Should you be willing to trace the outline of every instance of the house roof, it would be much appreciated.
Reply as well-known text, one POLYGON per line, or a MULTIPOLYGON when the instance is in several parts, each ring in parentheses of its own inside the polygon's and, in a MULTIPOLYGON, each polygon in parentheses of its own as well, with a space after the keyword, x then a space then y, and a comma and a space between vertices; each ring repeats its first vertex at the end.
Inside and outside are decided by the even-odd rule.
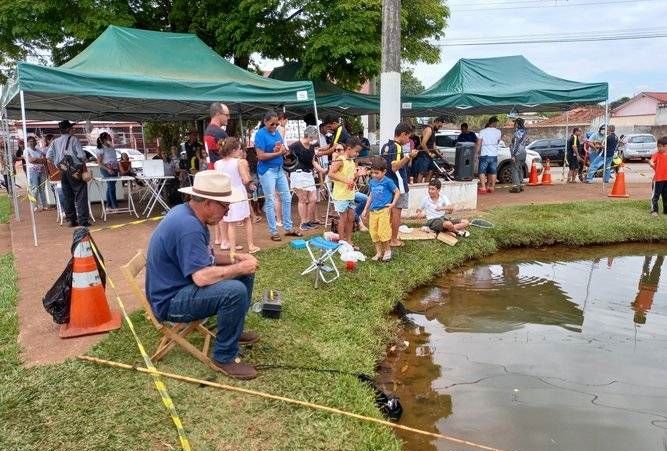
POLYGON ((594 119, 604 115, 604 108, 596 107, 577 107, 566 112, 532 125, 534 127, 552 127, 550 126, 581 125, 590 124, 594 119))
POLYGON ((636 95, 622 104, 613 109, 612 114, 643 97, 649 97, 656 100, 661 103, 667 103, 667 92, 641 92, 636 95))
POLYGON ((666 102, 667 104, 667 92, 643 92, 639 95, 643 94, 647 96, 655 99, 659 101, 660 102, 666 102))

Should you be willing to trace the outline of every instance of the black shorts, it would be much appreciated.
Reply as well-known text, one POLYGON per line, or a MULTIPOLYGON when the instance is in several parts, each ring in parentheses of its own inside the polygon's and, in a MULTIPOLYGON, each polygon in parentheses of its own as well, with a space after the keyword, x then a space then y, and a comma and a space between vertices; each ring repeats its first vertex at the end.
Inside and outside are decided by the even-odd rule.
POLYGON ((460 223, 462 221, 457 218, 451 218, 444 216, 440 218, 435 218, 427 221, 426 224, 430 229, 436 232, 440 232, 444 231, 444 222, 448 221, 455 225, 460 223))
POLYGON ((567 162, 570 169, 571 170, 577 170, 579 169, 580 163, 578 159, 574 156, 568 155, 567 158, 567 162))

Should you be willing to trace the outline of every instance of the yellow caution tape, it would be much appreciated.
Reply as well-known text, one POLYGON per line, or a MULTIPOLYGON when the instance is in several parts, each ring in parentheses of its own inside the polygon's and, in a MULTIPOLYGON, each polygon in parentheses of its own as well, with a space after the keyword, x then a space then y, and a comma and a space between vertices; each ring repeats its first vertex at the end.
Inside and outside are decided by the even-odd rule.
POLYGON ((105 272, 107 279, 115 294, 116 300, 123 315, 132 333, 149 373, 153 378, 155 386, 161 398, 164 405, 168 410, 173 422, 176 427, 182 449, 185 451, 192 451, 182 423, 179 417, 174 404, 167 390, 166 386, 162 380, 137 334, 133 324, 117 291, 116 287, 111 278, 93 241, 90 240, 91 247, 100 265, 105 272))

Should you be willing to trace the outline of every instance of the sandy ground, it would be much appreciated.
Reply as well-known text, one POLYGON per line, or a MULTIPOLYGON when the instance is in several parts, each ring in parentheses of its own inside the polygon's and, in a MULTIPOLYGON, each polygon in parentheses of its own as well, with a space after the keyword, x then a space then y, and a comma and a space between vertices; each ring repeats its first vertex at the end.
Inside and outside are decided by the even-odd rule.
MULTIPOLYGON (((19 291, 18 311, 20 322, 19 342, 22 348, 22 357, 26 365, 37 365, 62 361, 84 352, 105 336, 99 335, 63 340, 58 337, 59 326, 54 324, 42 305, 42 297, 61 273, 69 260, 73 229, 56 224, 55 211, 41 212, 35 214, 39 246, 34 246, 28 204, 24 199, 20 206, 21 222, 11 221, 11 249, 16 257, 19 291)), ((146 249, 149 238, 157 222, 150 222, 94 232, 93 236, 105 259, 111 277, 119 287, 119 294, 130 311, 137 309, 139 305, 123 282, 119 267, 130 259, 138 249, 146 249)), ((608 199, 599 180, 594 184, 561 184, 557 175, 561 173, 561 168, 554 168, 554 186, 527 187, 525 193, 517 194, 509 193, 508 187, 499 186, 494 194, 480 196, 478 200, 478 210, 483 211, 496 206, 538 203, 553 203, 578 200, 608 199)), ((636 164, 637 169, 627 183, 632 198, 648 198, 650 194, 650 185, 648 177, 640 175, 645 164, 636 164)), ((265 223, 261 222, 255 232, 255 244, 264 249, 288 242, 274 243, 268 239, 265 223)), ((113 215, 105 225, 99 218, 99 206, 94 205, 93 210, 98 222, 91 229, 128 222, 130 215, 113 215)), ((0 228, 0 251, 9 249, 9 234, 6 226, 0 228)), ((113 310, 115 305, 112 289, 107 285, 107 295, 113 310)), ((245 244, 244 229, 239 228, 240 236, 237 242, 245 244)), ((320 203, 320 214, 324 213, 325 203, 320 203)), ((323 232, 321 228, 310 234, 323 232)), ((261 261, 261 251, 258 255, 261 261)))

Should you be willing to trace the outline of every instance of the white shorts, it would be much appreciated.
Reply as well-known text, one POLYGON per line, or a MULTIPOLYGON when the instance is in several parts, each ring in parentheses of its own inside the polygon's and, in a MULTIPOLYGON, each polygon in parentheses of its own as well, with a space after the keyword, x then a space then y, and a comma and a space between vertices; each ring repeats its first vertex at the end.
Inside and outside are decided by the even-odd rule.
POLYGON ((290 188, 294 190, 297 189, 305 191, 315 191, 316 189, 313 173, 311 172, 305 172, 301 170, 297 170, 292 172, 290 176, 290 188))

